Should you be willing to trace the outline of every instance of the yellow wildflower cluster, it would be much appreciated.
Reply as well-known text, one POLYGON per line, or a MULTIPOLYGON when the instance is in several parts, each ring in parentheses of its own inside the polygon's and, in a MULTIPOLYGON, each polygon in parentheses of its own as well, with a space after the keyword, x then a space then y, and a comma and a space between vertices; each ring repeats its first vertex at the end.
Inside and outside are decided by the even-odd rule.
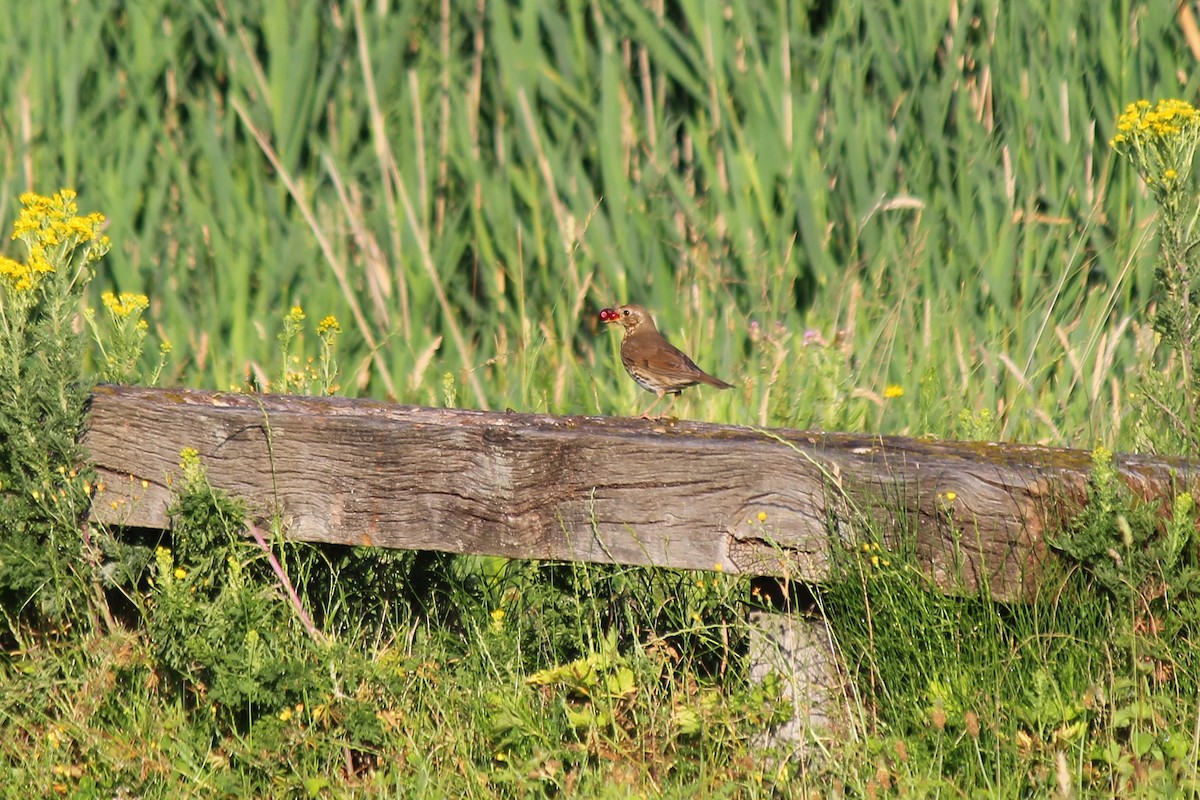
POLYGON ((303 713, 305 707, 303 703, 299 703, 290 708, 285 708, 279 713, 278 717, 280 721, 287 722, 303 713))
POLYGON ((74 190, 64 189, 50 197, 27 192, 20 197, 23 208, 13 226, 12 238, 21 240, 26 246, 29 258, 23 264, 12 259, 0 256, 0 277, 11 291, 23 292, 35 289, 43 275, 51 273, 68 262, 76 248, 88 244, 84 263, 92 263, 105 254, 111 245, 107 237, 99 234, 105 218, 100 212, 79 217, 74 190))
MULTIPOLYGON (((115 293, 107 290, 100 296, 110 324, 103 327, 97 324, 93 310, 85 309, 85 319, 93 331, 96 342, 100 349, 104 366, 100 374, 101 380, 109 382, 125 382, 137 376, 144 343, 149 327, 142 314, 149 306, 149 298, 144 294, 129 292, 115 293)), ((159 364, 149 376, 149 383, 154 384, 165 363, 167 350, 160 349, 159 364)))
POLYGON ((336 382, 337 367, 333 352, 335 339, 343 332, 340 323, 333 315, 327 315, 319 322, 316 329, 320 342, 319 360, 310 357, 303 364, 301 355, 291 353, 292 343, 301 335, 306 314, 300 305, 294 305, 283 318, 283 328, 278 337, 283 358, 283 368, 278 382, 271 390, 284 392, 295 390, 318 394, 332 394, 340 388, 336 382))
POLYGON ((884 555, 880 555, 885 552, 877 542, 863 543, 861 547, 864 559, 868 561, 871 567, 877 568, 891 566, 891 561, 884 555))
POLYGON ((195 448, 189 447, 183 447, 180 452, 180 467, 184 470, 194 469, 200 466, 200 458, 199 453, 195 448))
POLYGON ((191 447, 185 447, 180 452, 180 460, 179 464, 184 483, 189 486, 201 484, 206 478, 206 472, 197 450, 191 447))
POLYGON ((1117 121, 1117 133, 1111 143, 1115 146, 1140 136, 1170 137, 1182 133, 1186 127, 1193 127, 1200 124, 1200 112, 1189 103, 1178 99, 1170 99, 1160 100, 1154 107, 1148 101, 1143 99, 1128 105, 1117 121))
POLYGON ((36 284, 39 274, 37 269, 33 267, 0 255, 0 277, 14 292, 23 292, 31 290, 36 284))
POLYGON ((317 329, 318 335, 323 335, 327 333, 340 334, 342 331, 339 321, 332 315, 327 315, 319 324, 317 329))
POLYGON ((1128 157, 1164 208, 1180 203, 1181 184, 1188 180, 1197 147, 1200 143, 1200 112, 1188 102, 1177 99, 1163 99, 1152 105, 1148 100, 1142 100, 1129 104, 1117 120, 1117 132, 1109 143, 1118 153, 1128 157))
POLYGON ((148 308, 149 302, 147 295, 128 292, 123 292, 118 296, 110 291, 102 293, 101 300, 112 317, 122 319, 138 314, 148 308))

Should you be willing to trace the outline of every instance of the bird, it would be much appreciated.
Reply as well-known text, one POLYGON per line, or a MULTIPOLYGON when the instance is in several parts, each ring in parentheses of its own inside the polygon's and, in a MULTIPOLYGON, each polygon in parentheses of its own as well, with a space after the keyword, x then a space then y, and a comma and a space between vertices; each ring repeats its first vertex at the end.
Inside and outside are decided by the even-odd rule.
POLYGON ((649 420, 649 412, 668 394, 673 395, 668 410, 684 388, 702 383, 721 389, 732 389, 732 385, 703 371, 684 353, 672 345, 659 333, 649 312, 641 306, 633 303, 600 310, 599 320, 606 324, 620 324, 623 330, 621 346, 621 360, 628 374, 644 389, 656 394, 656 400, 640 415, 649 420))

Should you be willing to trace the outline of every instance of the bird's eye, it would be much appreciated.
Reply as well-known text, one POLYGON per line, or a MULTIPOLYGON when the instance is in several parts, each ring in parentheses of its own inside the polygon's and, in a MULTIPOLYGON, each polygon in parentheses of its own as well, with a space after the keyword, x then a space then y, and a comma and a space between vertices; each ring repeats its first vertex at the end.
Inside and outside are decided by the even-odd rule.
POLYGON ((624 316, 628 316, 630 315, 630 311, 627 309, 626 308, 623 312, 624 316))

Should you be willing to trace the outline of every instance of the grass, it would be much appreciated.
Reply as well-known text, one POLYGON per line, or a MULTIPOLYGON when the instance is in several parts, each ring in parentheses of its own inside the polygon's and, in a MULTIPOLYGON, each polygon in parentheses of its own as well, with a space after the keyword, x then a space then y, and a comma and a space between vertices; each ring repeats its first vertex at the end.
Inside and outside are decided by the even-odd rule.
MULTIPOLYGON (((1014 10, 988 3, 777 3, 768 8, 713 2, 432 2, 331 5, 310 0, 207 5, 155 0, 121 8, 65 2, 14 8, 1 32, 0 218, 12 219, 20 192, 74 186, 85 210, 103 210, 114 245, 90 291, 145 292, 152 339, 173 344, 163 383, 224 389, 271 383, 290 309, 342 321, 337 347, 343 392, 421 404, 591 414, 627 414, 644 402, 595 318, 598 308, 627 300, 647 305, 669 337, 736 390, 685 395, 679 414, 719 422, 1126 448, 1148 441, 1137 379, 1153 348, 1153 200, 1107 146, 1119 110, 1138 97, 1193 96, 1198 83, 1173 4, 1052 0, 1014 10)), ((0 793, 16 796, 308 795, 313 796, 776 796, 1196 794, 1198 741, 1191 538, 1169 573, 1118 574, 1102 569, 1134 510, 1113 505, 1033 603, 1016 606, 929 593, 897 554, 883 571, 855 562, 819 594, 860 695, 850 737, 825 743, 834 757, 802 776, 747 744, 772 716, 775 700, 745 682, 745 584, 720 576, 316 550, 272 545, 327 640, 314 641, 291 615, 258 548, 235 538, 218 545, 210 564, 159 563, 154 542, 124 542, 135 579, 107 598, 122 623, 111 629, 85 621, 28 629, 9 608, 0 683, 0 793)), ((290 342, 291 352, 316 357, 322 341, 311 326, 290 342)))
MULTIPOLYGON (((714 586, 699 587, 682 574, 668 579, 707 618, 686 628, 635 640, 624 625, 645 610, 627 611, 628 619, 606 619, 613 633, 596 642, 579 620, 604 619, 623 598, 633 609, 639 605, 633 589, 667 588, 662 576, 627 571, 591 572, 596 595, 550 591, 541 570, 564 571, 565 567, 513 567, 498 587, 503 615, 462 589, 470 580, 449 580, 442 585, 459 593, 442 606, 435 591, 392 614, 384 631, 357 620, 328 624, 337 636, 314 648, 298 647, 287 625, 272 626, 260 616, 255 639, 270 647, 282 644, 302 661, 303 672, 280 678, 286 658, 268 652, 259 656, 280 669, 276 675, 244 660, 241 647, 208 658, 212 669, 189 677, 164 667, 160 634, 129 631, 73 638, 67 646, 44 642, 6 658, 9 688, 0 700, 0 716, 14 733, 0 754, 16 791, 38 795, 111 796, 124 790, 142 796, 329 795, 481 797, 549 793, 620 796, 662 786, 679 795, 742 784, 749 791, 764 780, 762 754, 751 750, 747 732, 761 726, 773 707, 770 694, 734 681, 732 692, 721 687, 688 637, 713 642, 712 629, 730 626, 712 611, 714 586), (256 680, 275 694, 245 693, 247 684, 256 680), (587 654, 588 670, 569 653, 587 654), (225 702, 242 691, 242 704, 225 702)), ((187 634, 194 643, 208 634, 194 618, 187 634)), ((229 608, 218 602, 207 612, 223 616, 229 608)), ((147 615, 162 622, 163 611, 149 608, 147 615)), ((395 603, 405 607, 410 582, 395 603)), ((262 598, 242 596, 239 601, 253 606, 262 598)))
MULTIPOLYGON (((740 384, 741 395, 693 410, 723 421, 808 426, 823 420, 770 399, 775 354, 754 331, 814 329, 852 364, 842 379, 868 406, 856 418, 861 429, 923 433, 926 416, 989 409, 1003 438, 1063 444, 1129 438, 1125 377, 1134 360, 1136 310, 1150 302, 1152 275, 1139 254, 1151 208, 1128 170, 1117 170, 1106 143, 1116 114, 1131 98, 1189 91, 1175 81, 1189 59, 1170 9, 1135 3, 1097 15, 1080 2, 1049 2, 1012 15, 929 0, 895 5, 778 6, 758 15, 696 0, 663 13, 639 4, 414 4, 389 16, 355 2, 335 13, 319 2, 197 9, 164 0, 132 11, 22 12, 0 37, 7 74, 23 76, 0 90, 0 102, 29 124, 14 131, 0 192, 10 198, 28 186, 73 185, 107 214, 115 243, 103 284, 150 295, 157 333, 176 345, 171 382, 228 389, 269 362, 285 310, 302 304, 314 320, 332 313, 345 323, 346 391, 437 405, 442 374, 455 375, 461 405, 607 414, 629 408, 637 391, 624 381, 593 319, 599 307, 630 299, 653 309, 664 329, 713 371, 740 384), (915 394, 922 378, 947 387, 932 410, 878 400, 889 383, 915 394)), ((801 339, 779 345, 794 359, 801 339)))

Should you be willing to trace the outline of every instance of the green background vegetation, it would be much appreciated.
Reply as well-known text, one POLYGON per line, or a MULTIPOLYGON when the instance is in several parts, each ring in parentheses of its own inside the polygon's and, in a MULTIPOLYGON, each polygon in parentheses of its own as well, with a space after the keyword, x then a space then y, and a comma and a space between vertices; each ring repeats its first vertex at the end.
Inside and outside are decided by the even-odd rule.
POLYGON ((1133 98, 1190 94, 1180 80, 1195 71, 1169 4, 1050 2, 1021 4, 943 2, 730 4, 688 1, 657 12, 654 3, 402 3, 396 9, 311 2, 192 4, 164 0, 134 4, 50 3, 23 8, 0 32, 5 155, 0 165, 0 215, 10 219, 18 192, 74 186, 85 210, 104 210, 115 246, 95 287, 148 293, 152 325, 177 348, 169 383, 226 389, 271 360, 286 309, 301 303, 314 321, 333 313, 349 331, 339 344, 347 392, 441 405, 443 372, 456 375, 459 405, 566 413, 622 413, 643 400, 621 372, 594 314, 602 305, 635 300, 653 309, 666 333, 739 390, 693 401, 692 412, 721 421, 950 434, 959 410, 990 411, 1002 438, 1081 445, 1119 439, 1130 403, 1123 389, 1151 288, 1148 198, 1107 147, 1116 115, 1133 98), (804 353, 802 333, 810 328, 835 348, 804 353), (905 388, 905 400, 884 406, 880 396, 889 383, 905 388))
MULTIPOLYGON (((1143 442, 1133 381, 1153 351, 1153 205, 1132 170, 1107 147, 1118 113, 1135 98, 1193 97, 1198 79, 1172 2, 992 2, 612 2, 201 3, 149 0, 140 3, 34 2, 10 10, 0 40, 0 218, 11 221, 20 192, 77 188, 82 211, 104 211, 113 245, 91 289, 147 293, 152 334, 174 346, 162 383, 210 388, 265 386, 278 371, 278 336, 290 307, 341 320, 342 391, 423 404, 569 413, 630 414, 646 400, 620 368, 613 335, 597 328, 598 308, 630 300, 651 307, 665 333, 735 390, 692 390, 677 410, 710 421, 1127 448, 1143 442)), ((183 490, 177 540, 108 543, 133 579, 107 591, 120 625, 29 621, 9 608, 0 667, 0 792, 94 796, 235 795, 730 796, 974 792, 997 795, 1195 793, 1200 730, 1191 625, 1197 624, 1194 525, 1162 531, 1098 480, 1102 511, 1061 535, 1066 568, 1036 602, 1018 607, 932 595, 897 556, 882 570, 859 558, 821 596, 861 691, 853 732, 813 774, 782 773, 748 742, 776 712, 770 690, 745 684, 744 582, 717 576, 327 550, 275 543, 273 550, 324 633, 309 637, 278 593, 266 558, 229 523, 237 511, 205 489, 202 472, 183 490), (1106 552, 1155 554, 1113 571, 1106 552)), ((297 346, 318 355, 313 331, 297 346)))

